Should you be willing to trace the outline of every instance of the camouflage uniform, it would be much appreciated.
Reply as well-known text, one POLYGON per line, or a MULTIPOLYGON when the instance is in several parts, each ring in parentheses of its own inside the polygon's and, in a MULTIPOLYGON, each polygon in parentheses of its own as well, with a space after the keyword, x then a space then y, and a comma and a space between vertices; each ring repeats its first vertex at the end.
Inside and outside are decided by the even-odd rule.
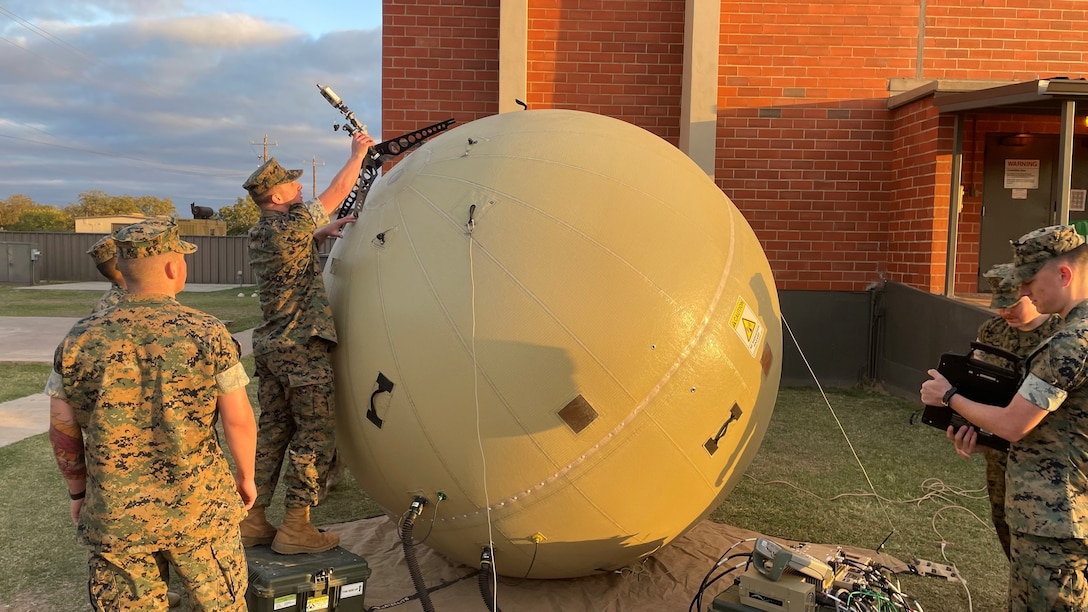
POLYGON ((98 312, 116 306, 126 294, 125 290, 115 284, 111 284, 110 288, 100 297, 91 313, 98 312))
MULTIPOLYGON (((1001 349, 1025 358, 1043 341, 1057 331, 1063 321, 1059 315, 1050 315, 1044 323, 1033 330, 1023 331, 1012 327, 1002 316, 996 316, 984 322, 979 328, 977 334, 978 342, 1001 349)), ((1005 516, 1005 487, 1007 452, 987 447, 984 450, 986 465, 987 490, 991 506, 991 516, 998 538, 1006 557, 1010 559, 1010 535, 1005 516)), ((1001 283, 1011 270, 1011 264, 999 264, 985 274, 991 285, 991 308, 1008 308, 1019 302, 1018 286, 1001 283)), ((980 361, 1011 370, 1019 370, 1022 364, 1015 364, 1001 357, 976 350, 973 356, 980 361)))
MULTIPOLYGON (((246 386, 248 379, 240 362, 239 346, 219 319, 184 306, 167 295, 126 295, 117 306, 78 321, 56 350, 47 392, 70 403, 83 436, 87 476, 86 498, 79 516, 78 532, 81 542, 90 548, 90 595, 96 610, 165 609, 168 568, 173 565, 186 588, 193 610, 245 610, 246 564, 237 525, 246 513, 215 431, 218 396, 246 386)), ((155 255, 155 244, 134 242, 132 256, 155 255)))
MULTIPOLYGON (((1006 476, 1006 519, 1011 530, 1010 610, 1088 610, 1088 545, 1088 446, 1085 442, 1088 427, 1088 300, 1071 308, 1062 327, 1028 357, 1025 367, 1027 374, 1018 394, 1049 413, 1036 426, 1010 448, 1006 476)), ((1047 260, 1071 250, 1084 242, 1069 226, 1057 226, 1031 232, 1014 243, 1016 269, 1013 281, 1018 283, 1033 277, 1047 260)))
POLYGON ((268 506, 272 498, 285 454, 288 458, 288 469, 285 475, 286 507, 314 506, 318 503, 319 490, 331 463, 335 448, 333 409, 334 403, 333 373, 328 353, 337 344, 330 306, 321 275, 321 265, 313 231, 330 221, 318 199, 305 204, 296 203, 286 212, 263 210, 259 221, 249 232, 249 256, 251 268, 257 279, 263 322, 253 333, 253 347, 259 384, 260 415, 255 477, 258 491, 256 506, 268 506))
MULTIPOLYGON (((107 235, 95 243, 86 253, 91 256, 97 266, 117 257, 117 251, 113 235, 107 235)), ((125 290, 116 284, 112 282, 110 287, 99 299, 91 313, 98 312, 117 305, 125 294, 125 290)))

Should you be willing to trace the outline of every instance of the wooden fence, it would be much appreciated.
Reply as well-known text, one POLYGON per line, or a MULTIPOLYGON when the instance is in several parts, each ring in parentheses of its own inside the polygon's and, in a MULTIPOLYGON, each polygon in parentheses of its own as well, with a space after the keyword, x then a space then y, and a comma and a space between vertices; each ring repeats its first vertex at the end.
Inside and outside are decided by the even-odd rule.
MULTIPOLYGON (((42 232, 0 232, 0 243, 31 243, 40 253, 35 264, 35 277, 38 282, 80 282, 104 280, 95 267, 94 262, 85 252, 105 234, 42 232)), ((256 284, 250 269, 247 252, 248 240, 247 236, 199 236, 187 235, 182 238, 198 246, 197 252, 187 257, 188 269, 187 283, 248 285, 256 284)), ((327 240, 321 250, 323 255, 327 254, 334 240, 327 240)))

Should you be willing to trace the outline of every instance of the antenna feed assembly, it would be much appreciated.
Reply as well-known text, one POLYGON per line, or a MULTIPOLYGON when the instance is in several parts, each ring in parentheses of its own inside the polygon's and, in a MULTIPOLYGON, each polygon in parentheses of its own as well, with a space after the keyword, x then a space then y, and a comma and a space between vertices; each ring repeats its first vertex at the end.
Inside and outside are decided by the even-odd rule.
POLYGON ((343 125, 337 124, 332 125, 334 131, 342 130, 352 135, 359 131, 365 134, 367 133, 367 128, 357 120, 353 112, 344 103, 342 99, 334 92, 330 86, 323 86, 320 84, 316 84, 322 96, 335 108, 343 114, 347 122, 343 125))

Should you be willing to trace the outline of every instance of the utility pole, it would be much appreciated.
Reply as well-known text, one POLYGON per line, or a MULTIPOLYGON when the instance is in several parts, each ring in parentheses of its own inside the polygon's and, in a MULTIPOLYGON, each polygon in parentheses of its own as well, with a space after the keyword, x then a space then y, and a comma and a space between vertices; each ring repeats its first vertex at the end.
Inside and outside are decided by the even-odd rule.
POLYGON ((313 156, 312 161, 312 174, 311 172, 313 186, 312 187, 312 198, 317 199, 316 188, 316 167, 319 165, 323 166, 325 165, 324 161, 319 163, 316 159, 316 156, 313 156))
POLYGON ((258 143, 253 141, 250 142, 251 147, 253 145, 262 144, 262 154, 260 158, 263 163, 268 161, 268 146, 278 146, 278 143, 269 143, 267 134, 265 134, 262 143, 258 143))

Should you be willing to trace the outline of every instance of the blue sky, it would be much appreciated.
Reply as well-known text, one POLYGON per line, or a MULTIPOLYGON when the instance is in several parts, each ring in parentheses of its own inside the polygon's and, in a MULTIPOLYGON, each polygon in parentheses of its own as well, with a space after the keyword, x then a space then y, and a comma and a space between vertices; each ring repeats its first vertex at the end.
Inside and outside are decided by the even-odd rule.
POLYGON ((378 28, 381 26, 381 0, 362 0, 358 2, 346 2, 341 0, 307 3, 295 1, 273 0, 258 2, 250 0, 232 0, 227 2, 202 2, 193 4, 202 4, 219 11, 245 13, 262 17, 272 22, 285 25, 291 25, 315 36, 338 30, 378 28))
POLYGON ((0 145, 0 200, 21 193, 41 203, 62 206, 75 202, 82 191, 98 190, 115 195, 151 195, 171 198, 182 217, 189 217, 189 202, 217 208, 244 195, 240 185, 260 161, 263 137, 268 136, 269 153, 286 166, 305 168, 304 185, 309 185, 315 157, 319 192, 348 156, 349 138, 331 128, 342 116, 324 101, 314 84, 331 85, 375 137, 380 139, 381 1, 289 3, 281 0, 0 0, 0 145))

